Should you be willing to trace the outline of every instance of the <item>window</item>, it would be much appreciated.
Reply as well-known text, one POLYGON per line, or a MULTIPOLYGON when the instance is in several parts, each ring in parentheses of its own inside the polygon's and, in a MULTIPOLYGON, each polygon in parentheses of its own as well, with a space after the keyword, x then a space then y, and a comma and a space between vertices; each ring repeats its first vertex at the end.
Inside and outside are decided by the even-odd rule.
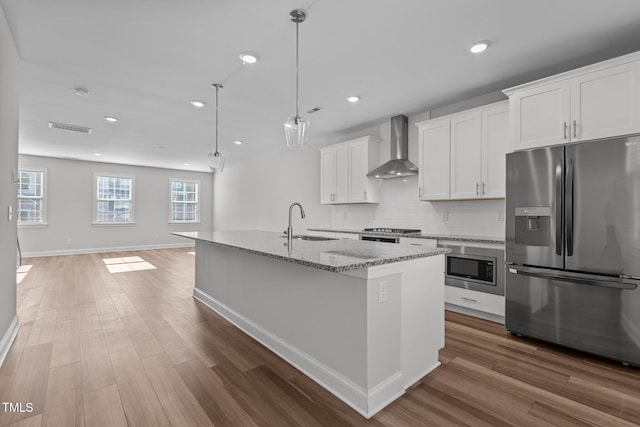
POLYGON ((17 220, 19 225, 46 225, 46 206, 45 202, 46 188, 46 169, 32 168, 19 169, 17 196, 17 220))
POLYGON ((171 203, 170 210, 170 222, 177 223, 190 223, 199 222, 199 181, 177 180, 170 180, 171 203))
POLYGON ((96 174, 96 185, 95 224, 130 224, 134 223, 134 177, 130 176, 112 176, 96 174))

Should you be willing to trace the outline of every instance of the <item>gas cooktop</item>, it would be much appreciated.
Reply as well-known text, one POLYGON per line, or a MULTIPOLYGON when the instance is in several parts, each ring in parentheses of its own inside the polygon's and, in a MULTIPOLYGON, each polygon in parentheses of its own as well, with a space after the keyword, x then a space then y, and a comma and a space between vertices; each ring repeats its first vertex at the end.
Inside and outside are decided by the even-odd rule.
POLYGON ((367 232, 374 232, 387 233, 408 234, 417 234, 421 233, 421 229, 410 229, 394 228, 377 227, 373 228, 366 228, 362 231, 367 232))

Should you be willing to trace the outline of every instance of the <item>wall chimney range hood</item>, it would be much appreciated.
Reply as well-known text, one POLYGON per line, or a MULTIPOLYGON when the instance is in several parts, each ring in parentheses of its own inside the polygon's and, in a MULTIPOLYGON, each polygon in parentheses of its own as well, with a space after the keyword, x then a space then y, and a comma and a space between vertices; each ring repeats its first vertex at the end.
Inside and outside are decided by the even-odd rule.
POLYGON ((390 140, 391 160, 385 163, 367 174, 367 177, 384 179, 404 177, 418 174, 418 167, 408 160, 408 117, 404 115, 399 115, 391 118, 391 135, 390 140))

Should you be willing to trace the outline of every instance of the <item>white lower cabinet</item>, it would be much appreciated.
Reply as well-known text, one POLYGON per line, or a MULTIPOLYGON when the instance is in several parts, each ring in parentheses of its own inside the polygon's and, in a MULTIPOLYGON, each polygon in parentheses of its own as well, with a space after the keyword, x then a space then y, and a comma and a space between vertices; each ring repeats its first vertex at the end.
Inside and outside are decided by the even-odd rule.
POLYGON ((399 243, 400 245, 409 246, 428 247, 433 248, 437 248, 437 239, 410 238, 401 237, 399 243))
POLYGON ((456 287, 449 286, 445 286, 445 302, 453 305, 472 309, 478 311, 488 313, 497 316, 504 317, 505 311, 505 297, 456 287))

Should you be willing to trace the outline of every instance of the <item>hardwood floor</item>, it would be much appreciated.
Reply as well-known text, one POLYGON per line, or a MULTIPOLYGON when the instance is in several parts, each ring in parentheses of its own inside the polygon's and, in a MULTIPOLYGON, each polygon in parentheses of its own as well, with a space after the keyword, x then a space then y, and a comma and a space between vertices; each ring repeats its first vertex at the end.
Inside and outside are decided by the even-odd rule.
POLYGON ((110 254, 100 254, 24 259, 33 266, 18 288, 19 333, 0 371, 0 401, 33 405, 33 412, 5 412, 0 405, 0 425, 27 426, 357 426, 640 426, 640 370, 537 341, 511 337, 502 326, 451 312, 446 313, 446 346, 439 355, 443 365, 370 420, 366 420, 327 391, 191 297, 194 280, 194 257, 185 248, 110 254), (139 255, 157 269, 110 274, 101 259, 139 255))

